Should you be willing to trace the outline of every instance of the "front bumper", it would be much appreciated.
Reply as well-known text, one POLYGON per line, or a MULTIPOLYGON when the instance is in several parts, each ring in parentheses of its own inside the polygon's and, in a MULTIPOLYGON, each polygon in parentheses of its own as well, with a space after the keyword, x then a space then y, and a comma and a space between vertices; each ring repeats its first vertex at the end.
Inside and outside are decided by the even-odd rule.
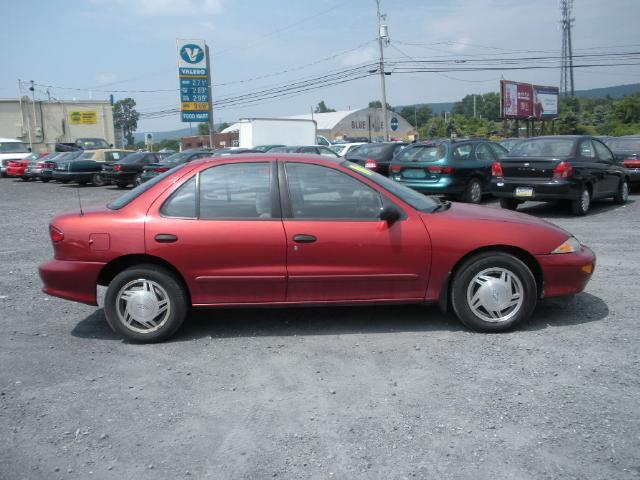
POLYGON ((521 178, 492 178, 489 191, 493 196, 500 198, 512 198, 524 201, 566 200, 572 200, 578 198, 579 191, 573 187, 570 182, 563 180, 521 178), (515 192, 517 187, 529 187, 533 189, 533 194, 530 196, 517 196, 515 192))
POLYGON ((543 297, 554 297, 572 295, 583 291, 590 279, 595 269, 596 257, 593 251, 587 247, 583 245, 578 252, 563 254, 555 254, 537 255, 536 259, 541 267, 544 280, 543 293, 543 297))
POLYGON ((44 285, 43 292, 56 297, 92 305, 97 305, 96 292, 96 288, 98 275, 106 263, 94 262, 70 261, 57 260, 53 259, 39 266, 39 273, 44 285))

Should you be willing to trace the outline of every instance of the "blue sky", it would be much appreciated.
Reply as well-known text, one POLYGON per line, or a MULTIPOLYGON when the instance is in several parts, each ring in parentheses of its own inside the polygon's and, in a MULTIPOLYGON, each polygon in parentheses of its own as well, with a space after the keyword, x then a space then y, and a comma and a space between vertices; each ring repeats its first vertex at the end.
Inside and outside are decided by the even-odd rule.
MULTIPOLYGON (((214 84, 226 83, 213 89, 215 98, 281 84, 377 59, 375 0, 269 0, 265 1, 241 0, 0 0, 3 21, 0 30, 0 97, 16 97, 18 78, 56 87, 72 87, 84 90, 49 89, 55 98, 107 98, 111 90, 169 90, 152 93, 115 93, 116 98, 135 97, 140 111, 147 112, 178 106, 175 49, 175 38, 204 38, 212 49, 214 84), (246 81, 266 74, 266 78, 246 81)), ((398 58, 443 56, 450 58, 501 54, 513 50, 542 50, 560 54, 559 0, 512 1, 506 0, 382 0, 382 10, 387 14, 392 46, 385 49, 385 56, 398 58)), ((509 72, 492 71, 446 74, 423 73, 387 76, 388 101, 393 105, 459 100, 464 94, 497 91, 501 74, 507 79, 552 85, 559 84, 559 70, 515 71, 509 72)), ((574 7, 575 24, 573 32, 574 54, 598 47, 621 46, 608 51, 640 51, 637 21, 640 17, 639 0, 576 0, 574 7)), ((379 96, 379 78, 372 77, 258 105, 215 111, 215 119, 230 122, 240 117, 292 115, 307 112, 321 100, 334 109, 360 108, 379 96)), ((640 66, 576 70, 576 89, 639 82, 640 66)), ((139 131, 169 130, 186 126, 175 116, 139 122, 139 131)), ((38 97, 46 98, 45 88, 39 88, 38 97)))

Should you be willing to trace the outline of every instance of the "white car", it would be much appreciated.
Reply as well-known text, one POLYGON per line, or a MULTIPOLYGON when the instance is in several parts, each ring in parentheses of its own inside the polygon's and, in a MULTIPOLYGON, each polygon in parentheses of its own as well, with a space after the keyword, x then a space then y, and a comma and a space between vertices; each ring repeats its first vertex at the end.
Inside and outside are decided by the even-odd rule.
POLYGON ((22 141, 16 139, 0 138, 0 175, 5 178, 7 175, 6 171, 9 161, 22 159, 28 156, 31 152, 28 146, 22 141))
POLYGON ((335 144, 329 147, 330 148, 341 157, 345 157, 348 153, 357 147, 364 144, 364 142, 360 142, 358 143, 353 143, 335 144))

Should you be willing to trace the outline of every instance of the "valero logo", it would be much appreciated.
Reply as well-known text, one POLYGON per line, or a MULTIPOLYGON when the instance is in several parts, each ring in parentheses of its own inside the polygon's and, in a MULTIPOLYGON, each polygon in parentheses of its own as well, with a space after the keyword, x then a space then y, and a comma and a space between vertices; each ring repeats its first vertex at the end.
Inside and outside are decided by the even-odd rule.
POLYGON ((198 64, 203 60, 205 52, 203 50, 200 46, 192 44, 188 44, 183 46, 180 50, 180 55, 183 60, 188 63, 193 64, 198 64))

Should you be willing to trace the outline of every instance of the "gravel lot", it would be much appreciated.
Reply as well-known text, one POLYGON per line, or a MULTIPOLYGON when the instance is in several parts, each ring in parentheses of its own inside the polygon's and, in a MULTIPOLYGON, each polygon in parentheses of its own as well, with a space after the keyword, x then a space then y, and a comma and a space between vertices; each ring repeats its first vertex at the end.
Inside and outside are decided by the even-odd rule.
MULTIPOLYGON (((172 341, 157 345, 131 345, 113 336, 100 309, 43 296, 36 266, 53 255, 47 232, 48 219, 60 211, 77 208, 76 187, 1 179, 0 186, 2 225, 0 248, 0 479, 114 478, 121 479, 329 478, 528 479, 636 479, 640 477, 640 348, 638 288, 640 225, 640 195, 634 195, 625 207, 602 201, 587 218, 576 218, 557 206, 535 205, 522 210, 546 218, 572 231, 598 254, 597 270, 586 291, 567 303, 548 300, 539 305, 532 320, 517 332, 493 335, 472 333, 434 307, 390 307, 209 310, 192 315, 172 341)), ((83 205, 102 204, 121 193, 116 188, 82 188, 83 205)))

